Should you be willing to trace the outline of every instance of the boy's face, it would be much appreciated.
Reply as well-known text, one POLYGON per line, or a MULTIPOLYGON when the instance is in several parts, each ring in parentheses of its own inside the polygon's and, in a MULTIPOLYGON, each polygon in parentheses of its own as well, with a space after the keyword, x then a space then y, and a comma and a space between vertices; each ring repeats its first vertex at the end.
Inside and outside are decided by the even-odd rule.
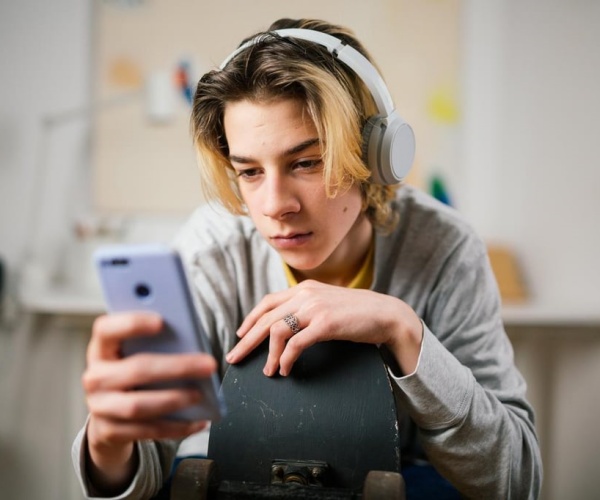
POLYGON ((327 198, 323 177, 322 148, 313 122, 300 101, 288 99, 265 103, 242 101, 227 104, 224 115, 224 126, 230 154, 229 159, 238 176, 239 189, 249 214, 261 235, 302 278, 311 278, 330 283, 343 284, 352 279, 370 244, 372 231, 371 224, 362 212, 362 200, 359 188, 354 186, 332 198, 327 198))

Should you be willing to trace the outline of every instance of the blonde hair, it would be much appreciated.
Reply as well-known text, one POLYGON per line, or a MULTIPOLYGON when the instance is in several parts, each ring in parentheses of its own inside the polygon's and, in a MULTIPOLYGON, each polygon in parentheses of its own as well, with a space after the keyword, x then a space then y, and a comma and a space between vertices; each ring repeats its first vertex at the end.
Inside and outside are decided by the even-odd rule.
POLYGON ((191 129, 199 159, 203 189, 207 200, 218 200, 233 213, 244 214, 244 207, 228 157, 229 151, 223 124, 223 117, 226 104, 239 101, 268 102, 281 99, 295 99, 301 101, 314 124, 323 149, 324 182, 327 195, 332 197, 356 184, 360 186, 363 197, 363 207, 368 218, 379 230, 390 230, 398 220, 391 204, 396 187, 377 185, 370 182, 371 174, 362 157, 362 129, 367 119, 377 111, 369 90, 355 73, 330 55, 326 49, 312 42, 276 36, 272 30, 287 28, 304 28, 326 32, 353 46, 369 59, 368 54, 350 30, 321 21, 281 19, 273 24, 268 31, 257 35, 259 41, 233 58, 222 70, 211 71, 203 76, 198 84, 194 99, 191 121, 191 129))

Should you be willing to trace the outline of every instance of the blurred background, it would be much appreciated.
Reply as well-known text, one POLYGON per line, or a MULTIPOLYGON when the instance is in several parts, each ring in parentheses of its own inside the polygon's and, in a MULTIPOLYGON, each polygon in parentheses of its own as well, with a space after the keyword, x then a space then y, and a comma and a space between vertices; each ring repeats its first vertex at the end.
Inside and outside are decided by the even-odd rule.
POLYGON ((600 135, 600 2, 593 0, 355 0, 306 0, 299 2, 271 0, 24 0, 0 3, 0 494, 8 499, 76 499, 82 497, 71 468, 70 445, 86 414, 80 382, 91 321, 104 310, 90 259, 93 249, 106 242, 169 241, 189 212, 203 200, 188 129, 190 94, 199 75, 217 66, 242 38, 266 27, 278 17, 317 17, 351 27, 375 57, 402 116, 413 125, 417 139, 417 159, 409 181, 459 210, 486 240, 503 298, 506 327, 514 345, 517 364, 528 380, 530 401, 535 405, 545 467, 544 499, 586 499, 598 497, 600 433, 595 423, 600 420, 600 228, 599 166, 595 147, 600 135))

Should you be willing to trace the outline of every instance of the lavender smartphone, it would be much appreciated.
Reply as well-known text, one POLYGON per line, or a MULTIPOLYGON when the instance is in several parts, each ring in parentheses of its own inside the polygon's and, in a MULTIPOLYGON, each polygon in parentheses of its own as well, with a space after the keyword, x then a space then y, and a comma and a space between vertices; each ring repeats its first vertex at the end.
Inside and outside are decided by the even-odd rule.
MULTIPOLYGON (((211 352, 207 336, 201 324, 180 256, 175 250, 163 245, 116 245, 102 247, 95 252, 94 256, 108 312, 152 311, 162 315, 165 327, 157 336, 139 337, 128 339, 121 344, 124 357, 141 352, 162 353, 211 352)), ((188 420, 218 420, 225 414, 225 405, 219 393, 219 378, 214 373, 212 378, 179 381, 148 385, 140 388, 195 387, 202 393, 203 397, 200 403, 171 414, 169 418, 188 420)))

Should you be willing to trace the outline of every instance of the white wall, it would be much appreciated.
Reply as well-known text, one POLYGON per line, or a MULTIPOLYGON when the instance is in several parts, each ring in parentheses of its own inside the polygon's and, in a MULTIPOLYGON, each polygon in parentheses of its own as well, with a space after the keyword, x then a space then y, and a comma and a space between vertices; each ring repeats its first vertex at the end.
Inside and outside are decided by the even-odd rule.
MULTIPOLYGON (((0 7, 0 254, 9 266, 12 284, 16 278, 16 268, 23 260, 27 243, 39 243, 44 264, 57 259, 61 245, 69 231, 67 190, 76 188, 74 184, 85 171, 87 121, 77 117, 51 125, 44 125, 44 117, 58 118, 63 112, 86 107, 89 94, 91 26, 91 0, 22 0, 17 2, 1 1, 0 7), (31 237, 33 225, 39 229, 39 237, 31 237)), ((3 498, 45 498, 58 500, 81 497, 70 463, 70 443, 83 418, 82 394, 78 382, 83 366, 83 354, 88 333, 62 327, 54 331, 32 322, 29 316, 10 314, 19 322, 10 336, 0 320, 0 491, 3 498)), ((79 200, 87 194, 82 191, 79 200)))
POLYGON ((465 180, 463 193, 464 211, 486 239, 511 244, 521 259, 534 299, 550 308, 600 311, 600 228, 595 218, 600 212, 600 197, 597 193, 600 182, 600 169, 597 146, 600 133, 600 2, 588 0, 467 0, 465 4, 464 125, 465 180))
POLYGON ((77 178, 71 170, 85 165, 85 132, 88 125, 85 119, 68 120, 43 131, 43 117, 55 117, 63 112, 86 107, 89 94, 91 27, 91 2, 87 0, 24 0, 17 2, 0 1, 0 182, 0 252, 12 270, 21 261, 33 222, 45 230, 42 237, 47 251, 59 246, 59 236, 66 232, 68 225, 65 219, 65 193, 59 193, 63 178, 77 178), (46 185, 45 193, 51 193, 41 199, 41 192, 36 185, 36 178, 46 185))
POLYGON ((596 148, 600 134, 600 3, 592 0, 466 0, 464 14, 464 154, 463 211, 486 239, 512 245, 521 261, 531 292, 541 314, 525 316, 527 326, 514 324, 509 328, 516 353, 516 361, 528 381, 529 397, 536 410, 545 470, 543 497, 548 500, 597 498, 600 482, 597 472, 600 435, 595 424, 600 417, 600 401, 596 391, 600 375, 600 226, 596 220, 600 210, 600 167, 596 148), (562 324, 552 324, 557 317, 562 324))
MULTIPOLYGON (((85 108, 89 97, 91 26, 91 0, 2 0, 0 8, 0 254, 9 266, 12 285, 16 279, 16 269, 23 260, 25 247, 29 242, 39 244, 42 263, 50 263, 58 258, 61 246, 70 230, 68 198, 85 203, 86 191, 76 184, 87 167, 86 137, 88 124, 81 113, 50 125, 43 125, 45 117, 58 118, 65 112, 85 108), (39 229, 39 236, 32 237, 32 225, 39 229), (66 190, 78 191, 79 195, 71 198, 66 190)), ((0 317, 0 497, 5 498, 43 498, 59 500, 82 498, 70 464, 70 444, 84 417, 83 399, 79 382, 89 327, 76 329, 61 326, 53 330, 25 315, 16 315, 11 307, 10 320, 18 320, 13 331, 6 331, 0 317)))

